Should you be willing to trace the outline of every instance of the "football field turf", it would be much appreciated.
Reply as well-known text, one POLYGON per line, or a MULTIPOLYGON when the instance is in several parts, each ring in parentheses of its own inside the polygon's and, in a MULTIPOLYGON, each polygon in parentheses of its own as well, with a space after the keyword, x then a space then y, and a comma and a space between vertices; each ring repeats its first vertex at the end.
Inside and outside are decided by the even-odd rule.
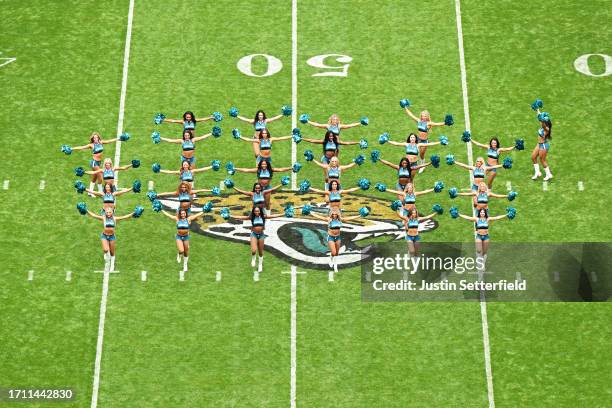
MULTIPOLYGON (((296 240, 283 240, 284 248, 267 248, 263 272, 256 276, 250 266, 250 253, 245 244, 227 235, 222 238, 192 232, 190 270, 180 281, 174 241, 175 226, 169 219, 153 212, 144 192, 118 198, 117 214, 129 213, 136 205, 144 205, 146 213, 117 227, 117 272, 104 275, 97 221, 74 210, 80 200, 93 210, 100 201, 75 193, 74 168, 89 162, 89 152, 73 152, 69 157, 58 151, 61 144, 82 145, 97 130, 105 139, 126 130, 132 137, 116 151, 106 144, 105 158, 140 159, 143 166, 119 173, 119 183, 123 188, 140 178, 144 190, 152 182, 156 192, 171 191, 176 188, 176 177, 151 172, 153 162, 174 170, 180 162, 178 145, 151 143, 150 133, 157 129, 164 137, 180 137, 180 125, 153 125, 153 115, 162 112, 176 119, 187 109, 199 116, 221 111, 222 136, 197 143, 196 157, 202 167, 215 158, 242 168, 254 165, 250 144, 232 139, 232 127, 250 136, 250 125, 227 116, 230 105, 249 118, 259 108, 275 116, 282 106, 292 104, 297 115, 308 112, 314 121, 325 122, 336 111, 345 123, 369 116, 370 126, 343 130, 342 140, 368 139, 368 151, 344 145, 340 159, 344 162, 375 149, 397 163, 403 153, 401 147, 378 144, 378 134, 390 132, 392 140, 401 141, 416 127, 397 104, 401 98, 410 98, 416 112, 428 108, 434 121, 454 113, 454 127, 434 129, 433 139, 444 133, 452 141, 427 153, 451 154, 466 164, 471 158, 459 137, 466 127, 464 109, 468 107, 473 138, 484 143, 497 134, 505 147, 524 137, 527 150, 511 153, 513 169, 500 169, 492 191, 506 194, 508 184, 519 193, 516 220, 502 221, 491 229, 493 243, 608 242, 612 239, 606 204, 611 199, 607 177, 611 155, 602 141, 610 132, 608 108, 612 103, 610 76, 590 76, 575 71, 574 62, 581 54, 611 54, 608 2, 465 2, 460 5, 467 95, 462 87, 458 27, 458 1, 134 2, 129 59, 125 56, 130 1, 2 2, 0 58, 0 388, 64 388, 75 390, 75 399, 58 407, 612 407, 612 321, 609 303, 477 302, 366 303, 361 301, 361 267, 351 266, 330 277, 326 270, 292 256, 296 240), (542 98, 556 125, 549 156, 554 179, 548 183, 533 180, 530 156, 539 126, 529 106, 535 98, 542 98), (235 64, 246 55, 267 54, 282 62, 282 70, 269 76, 245 76, 235 64), (340 68, 320 69, 306 62, 314 56, 336 54, 350 57, 347 76, 314 76, 323 72, 339 72, 340 68), (127 80, 122 110, 122 81, 127 80), (118 118, 124 117, 122 129, 117 129, 118 118)), ((424 242, 473 242, 473 229, 470 223, 450 218, 447 211, 422 235, 424 242)), ((417 180, 420 190, 442 179, 447 187, 470 188, 468 172, 456 166, 429 168, 417 180)), ((370 161, 343 174, 343 182, 353 186, 361 177, 395 186, 396 176, 391 168, 370 161)), ((370 188, 348 206, 353 211, 368 201, 374 216, 393 218, 388 206, 396 198, 370 188)), ((308 179, 321 188, 321 169, 303 159, 305 148, 313 150, 317 158, 321 147, 303 142, 297 145, 297 159, 304 165, 296 181, 308 179)), ((468 199, 451 200, 446 192, 419 198, 427 208, 438 202, 446 209, 455 204, 462 212, 470 211, 468 199)), ((275 142, 274 166, 291 166, 291 143, 275 142)), ((286 189, 272 196, 277 212, 283 203, 304 204, 304 196, 286 189)), ((196 188, 218 186, 226 171, 207 171, 196 178, 196 188)), ((231 190, 213 199, 217 208, 239 206, 241 201, 231 190)), ((272 136, 291 135, 292 118, 284 118, 270 125, 272 136)), ((237 173, 232 178, 237 187, 249 190, 254 175, 237 173)), ((600 56, 589 59, 591 72, 601 75, 608 69, 600 56)), ((262 75, 269 68, 263 57, 253 58, 252 73, 262 75)), ((305 137, 320 138, 323 131, 297 123, 305 137)), ((317 233, 301 224, 290 227, 304 238, 317 233)), ((493 214, 504 214, 505 199, 491 204, 493 214)), ((198 123, 197 134, 208 133, 211 122, 198 123)), ((14 403, 15 406, 47 406, 47 403, 14 403)), ((202 230, 219 220, 201 221, 202 230)), ((486 153, 475 147, 472 158, 486 153)), ((346 63, 324 60, 335 67, 346 63)))

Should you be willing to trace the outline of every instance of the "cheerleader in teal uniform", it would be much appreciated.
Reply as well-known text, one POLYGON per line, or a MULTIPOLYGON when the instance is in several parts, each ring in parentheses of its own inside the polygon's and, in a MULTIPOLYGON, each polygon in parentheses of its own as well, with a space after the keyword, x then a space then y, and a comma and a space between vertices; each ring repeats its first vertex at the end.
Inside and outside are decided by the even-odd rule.
POLYGON ((538 158, 544 169, 545 174, 544 181, 547 181, 553 178, 550 168, 548 164, 547 155, 550 149, 550 140, 552 140, 552 123, 549 114, 546 112, 542 112, 538 107, 537 111, 540 127, 538 130, 537 143, 533 151, 531 156, 534 168, 534 175, 531 179, 535 180, 542 175, 539 167, 538 158))
POLYGON ((413 169, 418 167, 420 173, 424 168, 423 164, 425 164, 425 160, 419 160, 420 149, 424 146, 432 146, 441 144, 441 141, 435 142, 422 142, 417 139, 417 135, 413 133, 410 133, 405 143, 397 142, 390 140, 387 143, 398 146, 405 146, 406 157, 409 161, 410 165, 413 169))
POLYGON ((251 191, 242 190, 234 186, 233 188, 238 192, 247 196, 251 197, 252 201, 253 207, 259 207, 262 209, 265 207, 266 197, 268 197, 268 202, 270 194, 276 191, 282 187, 282 183, 274 187, 264 190, 262 185, 259 183, 254 183, 253 187, 251 191))
MULTIPOLYGON (((269 161, 265 160, 261 160, 257 165, 257 167, 253 168, 234 168, 235 172, 236 171, 247 173, 255 173, 257 176, 257 181, 262 187, 264 191, 271 189, 271 180, 275 172, 286 172, 292 170, 292 167, 287 167, 277 168, 273 169, 269 161)), ((265 202, 265 208, 269 214, 270 208, 270 194, 264 196, 265 202)))
POLYGON ((195 129, 197 122, 203 122, 208 121, 213 119, 212 115, 207 117, 201 118, 196 118, 192 111, 186 111, 183 115, 182 119, 170 119, 164 118, 162 122, 169 123, 183 124, 183 130, 195 131, 195 129))
POLYGON ((190 183, 186 182, 181 182, 178 187, 176 191, 157 193, 157 197, 177 197, 179 202, 179 209, 186 210, 188 215, 190 214, 192 205, 192 200, 198 193, 203 192, 212 192, 212 189, 201 189, 193 190, 190 183))
POLYGON ((426 216, 419 217, 416 208, 413 208, 405 214, 397 214, 403 221, 406 233, 405 238, 407 242, 409 254, 414 257, 419 257, 419 252, 420 241, 419 226, 420 222, 431 219, 438 214, 438 212, 434 212, 426 216))
MULTIPOLYGON (((409 117, 416 122, 417 126, 419 141, 420 149, 419 147, 420 155, 420 164, 423 164, 425 161, 425 155, 427 148, 429 144, 429 133, 433 127, 438 127, 447 125, 448 122, 432 122, 429 111, 425 110, 421 111, 419 118, 411 112, 408 105, 404 109, 409 117)), ((423 169, 419 170, 422 171, 423 169)))
POLYGON ((483 209, 488 210, 488 206, 490 198, 508 198, 508 195, 498 194, 494 193, 489 190, 484 182, 480 182, 478 185, 478 190, 469 192, 460 192, 456 195, 463 196, 469 196, 473 197, 473 203, 474 207, 478 210, 483 209))
POLYGON ((476 247, 477 255, 486 261, 489 244, 489 224, 494 221, 509 218, 509 215, 503 215, 492 217, 488 216, 488 211, 484 209, 477 210, 477 217, 469 216, 458 213, 458 216, 464 219, 474 222, 476 232, 475 235, 476 247))
POLYGON ((347 189, 342 189, 340 183, 336 180, 332 179, 329 183, 329 188, 325 190, 321 190, 311 187, 308 190, 325 195, 328 206, 330 211, 341 211, 341 207, 342 193, 351 193, 356 191, 360 189, 360 187, 356 187, 347 189))
POLYGON ((266 113, 262 110, 258 110, 255 115, 253 119, 251 119, 238 115, 235 117, 254 126, 255 133, 253 137, 257 137, 262 130, 267 129, 267 124, 277 120, 283 117, 285 115, 281 114, 268 119, 266 113))
POLYGON ((498 165, 488 166, 484 164, 484 160, 482 157, 478 157, 475 162, 475 166, 471 166, 457 161, 452 162, 455 164, 472 172, 473 178, 472 191, 478 191, 478 185, 485 180, 486 173, 491 171, 495 169, 502 168, 504 165, 498 165))
POLYGON ((332 210, 327 217, 315 213, 311 213, 312 216, 327 223, 327 243, 330 250, 330 259, 329 266, 336 272, 338 271, 336 258, 339 254, 341 246, 341 231, 343 224, 343 222, 357 219, 361 217, 361 215, 342 217, 340 210, 332 210))
POLYGON ((175 237, 177 249, 177 263, 181 264, 181 257, 183 261, 183 271, 188 272, 189 247, 190 231, 191 222, 205 214, 203 211, 189 216, 188 213, 185 209, 181 209, 175 214, 168 213, 164 210, 161 211, 164 215, 176 222, 177 231, 175 237))
POLYGON ((424 164, 420 164, 412 168, 408 159, 405 157, 400 160, 399 164, 394 164, 384 159, 380 158, 378 159, 380 162, 397 171, 398 181, 396 185, 396 189, 401 191, 405 189, 407 184, 410 183, 414 184, 413 171, 418 170, 421 168, 431 165, 433 163, 429 162, 424 164))
POLYGON ((328 130, 322 140, 316 139, 306 138, 302 138, 302 140, 311 143, 317 144, 321 144, 323 148, 323 155, 321 158, 321 162, 329 164, 331 159, 335 156, 338 157, 340 145, 358 145, 360 142, 338 141, 338 135, 328 130))
POLYGON ((183 161, 181 164, 181 170, 166 170, 160 169, 159 172, 165 174, 170 174, 179 175, 181 182, 186 182, 190 183, 192 189, 195 187, 194 174, 206 171, 212 169, 213 165, 200 168, 192 168, 188 161, 183 161))
MULTIPOLYGON (((98 132, 92 132, 90 139, 90 143, 82 146, 73 147, 72 150, 84 150, 91 149, 92 153, 92 157, 89 163, 91 170, 95 171, 99 170, 103 159, 104 145, 107 144, 114 143, 120 140, 119 137, 107 140, 103 140, 98 132)), ((96 183, 97 185, 98 192, 103 192, 103 181, 101 172, 95 174, 91 174, 91 179, 88 191, 90 196, 94 196, 90 191, 94 190, 96 183)))
POLYGON ((239 139, 245 141, 252 143, 253 149, 257 164, 262 160, 272 161, 271 156, 272 142, 290 140, 292 139, 292 136, 270 137, 269 129, 263 128, 254 138, 250 139, 239 135, 239 139))
MULTIPOLYGON (((477 142, 470 138, 471 143, 477 146, 487 150, 487 166, 495 166, 499 164, 500 153, 511 151, 515 149, 515 147, 500 147, 499 139, 495 137, 491 138, 488 145, 477 142)), ((497 174, 497 169, 493 169, 488 173, 488 177, 487 184, 489 189, 492 188, 492 184, 497 174)))
POLYGON ((416 208, 416 197, 427 194, 435 191, 434 188, 424 190, 420 191, 415 191, 412 183, 407 183, 403 190, 386 189, 385 192, 396 194, 398 198, 402 203, 404 210, 404 214, 408 214, 408 212, 416 208))
POLYGON ((85 189, 91 196, 101 197, 103 201, 103 209, 110 208, 115 209, 116 205, 116 197, 131 191, 134 189, 132 188, 126 188, 114 191, 111 184, 105 184, 103 192, 98 192, 91 189, 85 189))
POLYGON ((103 167, 97 170, 87 171, 83 172, 86 174, 95 175, 102 175, 102 180, 104 185, 110 185, 113 190, 115 189, 114 185, 115 181, 115 175, 117 172, 129 169, 134 166, 131 164, 120 166, 113 166, 111 158, 106 158, 103 163, 103 167))
POLYGON ((255 267, 256 259, 257 255, 259 257, 258 264, 258 271, 262 272, 263 268, 264 246, 265 239, 267 236, 265 233, 265 224, 267 219, 283 217, 285 214, 270 214, 266 215, 260 206, 254 206, 251 211, 250 215, 246 216, 236 216, 232 215, 231 217, 240 220, 249 220, 251 223, 250 246, 252 258, 251 261, 251 267, 255 267))
POLYGON ((193 136, 193 130, 184 130, 183 132, 182 139, 172 139, 161 137, 160 140, 170 143, 181 144, 182 151, 181 158, 181 162, 185 161, 192 165, 195 163, 195 154, 196 142, 201 141, 211 136, 213 133, 208 133, 204 135, 196 137, 193 136))
POLYGON ((335 135, 339 140, 341 130, 356 127, 364 124, 361 122, 356 122, 348 124, 342 124, 338 115, 334 113, 329 118, 327 124, 323 124, 307 120, 306 123, 312 126, 319 128, 325 129, 335 135))
POLYGON ((339 181, 343 170, 350 169, 356 165, 355 161, 347 165, 340 165, 338 158, 334 156, 328 161, 330 163, 320 162, 315 159, 312 160, 314 163, 323 169, 325 180, 325 190, 327 190, 329 186, 329 183, 333 180, 339 181))

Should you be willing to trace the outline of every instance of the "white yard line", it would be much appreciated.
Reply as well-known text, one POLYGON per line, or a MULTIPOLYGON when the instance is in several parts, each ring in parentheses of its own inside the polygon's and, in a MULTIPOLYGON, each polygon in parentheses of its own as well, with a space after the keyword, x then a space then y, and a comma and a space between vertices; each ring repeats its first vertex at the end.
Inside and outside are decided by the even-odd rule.
POLYGON ((583 181, 578 181, 577 186, 579 191, 583 191, 584 189, 584 185, 583 181))
MULTIPOLYGON (((297 125, 297 0, 292 0, 292 71, 291 69, 292 77, 292 98, 291 105, 292 107, 291 124, 293 130, 297 125)), ((297 160, 297 144, 292 141, 291 160, 292 166, 297 160)), ((297 174, 293 172, 291 174, 291 186, 292 190, 297 190, 297 174)))
POLYGON ((145 282, 146 280, 147 282, 147 271, 141 271, 141 281, 145 282))
POLYGON ((512 189, 512 185, 510 181, 507 181, 506 183, 506 187, 507 191, 511 191, 512 189))
POLYGON ((72 271, 66 271, 66 275, 65 280, 67 281, 71 281, 72 279, 72 271))
POLYGON ((154 181, 150 180, 148 182, 148 188, 149 192, 150 190, 154 190, 154 181))
POLYGON ((290 349, 291 353, 290 401, 290 408, 296 408, 296 383, 297 361, 297 267, 292 265, 291 268, 291 304, 290 308, 291 312, 291 331, 290 335, 291 343, 290 349))
POLYGON ((4 190, 8 190, 9 188, 10 181, 8 180, 4 180, 3 184, 3 188, 4 190))
POLYGON ((29 270, 28 273, 28 281, 33 281, 34 277, 34 270, 29 270))
POLYGON ((216 280, 217 282, 221 281, 222 277, 222 275, 221 271, 216 271, 216 280))
MULTIPOLYGON (((493 380, 491 364, 490 347, 488 324, 486 300, 484 291, 480 291, 480 303, 484 353, 488 400, 490 408, 495 408, 493 380)), ((460 0, 455 0, 455 6, 459 53, 464 113, 466 130, 470 130, 470 122, 469 105, 465 59, 464 51, 462 27, 460 0)), ((473 165, 473 155, 471 143, 466 143, 469 165, 473 165)), ((473 175, 470 171, 470 183, 473 184, 473 175)))
POLYGON ((328 281, 330 282, 334 282, 334 271, 329 271, 328 274, 328 281))
POLYGON ((179 281, 181 281, 181 282, 185 280, 185 271, 181 270, 179 272, 179 281))
POLYGON ((548 191, 548 183, 547 181, 543 181, 542 183, 542 187, 543 191, 548 191))
POLYGON ((260 275, 258 271, 256 269, 253 273, 253 280, 254 282, 258 282, 259 280, 259 275, 260 275))
MULTIPOLYGON (((100 311, 95 363, 93 385, 91 401, 91 408, 96 408, 97 406, 100 383, 100 378, 104 333, 105 319, 109 285, 110 272, 105 272, 103 276, 102 295, 100 305, 100 311)), ((128 74, 131 38, 134 7, 134 0, 130 0, 127 20, 126 37, 125 41, 122 79, 119 110, 117 126, 117 138, 123 131, 124 113, 128 74)), ((116 166, 120 165, 121 145, 121 141, 116 141, 114 164, 116 166)), ((118 178, 119 172, 115 176, 115 185, 118 185, 118 178)))
POLYGON ((39 185, 39 189, 42 190, 46 189, 45 188, 46 183, 45 180, 41 180, 39 185))

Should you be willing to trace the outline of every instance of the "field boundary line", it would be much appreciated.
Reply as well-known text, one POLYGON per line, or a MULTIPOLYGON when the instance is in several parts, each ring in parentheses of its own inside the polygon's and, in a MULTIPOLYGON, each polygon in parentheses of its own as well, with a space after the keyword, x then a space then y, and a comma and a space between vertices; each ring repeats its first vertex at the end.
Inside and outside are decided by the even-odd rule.
MULTIPOLYGON (((291 68, 292 98, 291 104, 292 108, 291 123, 292 129, 297 128, 297 0, 292 0, 292 64, 291 68)), ((291 161, 292 167, 297 161, 297 144, 292 139, 291 148, 291 161)), ((295 191, 297 188, 297 174, 293 171, 291 174, 291 189, 295 191)))
MULTIPOLYGON (((94 375, 92 389, 91 408, 97 408, 98 397, 100 384, 100 377, 102 356, 104 333, 105 320, 109 285, 110 272, 105 271, 103 278, 102 292, 100 308, 98 332, 94 370, 94 375)), ((124 54, 120 100, 117 127, 117 137, 119 137, 123 131, 125 101, 126 95, 130 50, 132 29, 134 5, 134 0, 130 0, 128 14, 125 44, 124 47, 124 54)), ((119 139, 116 143, 115 153, 114 166, 118 166, 120 162, 121 148, 121 142, 119 139)), ((118 172, 114 181, 116 186, 118 186, 118 172)))
MULTIPOLYGON (((491 363, 490 348, 489 332, 487 310, 485 292, 480 290, 480 305, 484 352, 486 379, 487 381, 487 392, 489 408, 495 408, 493 379, 491 363)), ((455 6, 458 42, 460 64, 462 91, 464 110, 464 115, 466 130, 471 130, 467 81, 467 74, 466 70, 463 37, 461 13, 460 0, 455 0, 455 6)), ((471 143, 466 143, 469 166, 473 166, 473 153, 471 143)), ((470 172, 470 184, 474 184, 473 174, 474 173, 470 172)))
POLYGON ((291 332, 290 336, 291 340, 291 362, 290 397, 290 408, 296 408, 296 385, 297 363, 297 267, 292 264, 291 269, 291 332))

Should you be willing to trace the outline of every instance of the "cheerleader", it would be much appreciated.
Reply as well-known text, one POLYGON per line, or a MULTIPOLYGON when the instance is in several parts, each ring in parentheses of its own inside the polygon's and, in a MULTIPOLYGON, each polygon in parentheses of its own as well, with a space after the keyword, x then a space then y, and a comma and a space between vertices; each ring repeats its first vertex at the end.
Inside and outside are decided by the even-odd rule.
POLYGON ((119 190, 113 191, 112 184, 105 184, 103 192, 98 192, 91 189, 86 189, 90 196, 95 196, 103 198, 103 209, 110 208, 114 210, 116 206, 116 197, 131 191, 134 189, 132 188, 126 188, 119 190))
POLYGON ((212 115, 207 117, 201 118, 196 118, 192 111, 187 111, 182 115, 182 120, 178 119, 170 119, 164 118, 162 122, 171 123, 183 124, 183 130, 194 131, 196 126, 196 122, 204 122, 213 119, 212 115))
POLYGON ((350 193, 356 191, 360 189, 360 187, 356 187, 347 189, 341 189, 340 183, 336 180, 331 180, 329 184, 329 189, 321 190, 311 187, 308 189, 317 193, 324 194, 330 211, 341 211, 341 193, 350 193))
POLYGON ((483 209, 488 210, 489 197, 498 198, 506 198, 510 196, 494 193, 489 191, 486 184, 483 182, 478 183, 478 191, 465 192, 457 193, 457 195, 464 196, 473 196, 473 203, 474 207, 478 210, 483 209))
POLYGON ((329 118, 327 124, 323 124, 315 122, 309 120, 308 119, 306 123, 312 126, 319 128, 326 129, 327 131, 333 133, 338 139, 340 136, 340 131, 343 129, 347 129, 355 127, 362 125, 362 122, 356 122, 348 124, 341 124, 340 119, 338 115, 334 113, 329 118))
MULTIPOLYGON (((273 169, 272 166, 268 160, 261 160, 257 165, 257 167, 253 168, 234 168, 235 172, 236 171, 247 173, 256 173, 257 177, 257 181, 262 187, 264 191, 271 189, 270 183, 274 173, 277 172, 284 172, 292 170, 292 167, 286 167, 273 169)), ((268 194, 264 196, 265 205, 264 203, 265 208, 269 214, 270 208, 270 195, 268 194)))
POLYGON ((86 213, 90 216, 103 222, 103 231, 100 236, 105 262, 105 271, 113 272, 115 265, 115 252, 116 244, 115 229, 117 222, 133 217, 135 213, 133 212, 123 216, 115 217, 113 208, 109 207, 104 209, 104 215, 99 215, 94 213, 89 210, 86 213))
POLYGON ((271 137, 267 128, 265 128, 259 131, 257 136, 251 139, 240 136, 239 139, 245 141, 252 143, 253 149, 254 154, 256 159, 256 164, 259 164, 260 161, 265 159, 271 162, 271 156, 272 142, 276 141, 280 141, 291 140, 292 136, 275 137, 271 137))
POLYGON ((542 112, 538 107, 537 111, 538 115, 538 119, 540 122, 540 127, 538 130, 538 140, 536 146, 533 151, 531 156, 534 168, 534 174, 531 180, 535 180, 542 175, 538 163, 538 157, 542 164, 545 174, 544 181, 547 181, 553 178, 553 176, 548 165, 547 156, 550 146, 549 140, 552 140, 552 123, 547 112, 542 112))
POLYGON ((321 144, 323 148, 323 155, 321 158, 321 162, 329 164, 332 157, 336 156, 337 158, 339 155, 339 145, 358 145, 360 142, 352 142, 344 141, 342 142, 338 140, 338 135, 330 131, 327 131, 323 139, 324 140, 306 138, 302 138, 302 140, 311 143, 317 144, 321 144))
POLYGON ((193 215, 188 215, 187 210, 181 209, 175 214, 170 214, 164 210, 160 211, 169 218, 176 222, 177 232, 175 238, 178 252, 177 255, 177 263, 181 263, 181 257, 183 260, 183 271, 188 272, 189 247, 190 231, 190 226, 191 222, 205 214, 204 211, 193 215))
POLYGON ((402 202, 403 207, 406 214, 414 209, 415 209, 416 197, 418 196, 427 194, 435 191, 434 188, 429 189, 421 191, 414 191, 413 183, 406 183, 404 190, 399 190, 387 189, 384 191, 390 193, 397 194, 397 196, 402 202))
POLYGON ((277 120, 283 117, 285 115, 280 114, 271 118, 267 118, 266 113, 262 110, 258 110, 255 115, 253 120, 239 115, 236 116, 237 118, 254 126, 255 136, 260 132, 265 129, 267 129, 267 124, 277 120))
POLYGON ((312 216, 323 221, 327 222, 327 226, 328 230, 327 235, 327 243, 330 250, 330 260, 329 264, 330 268, 333 268, 334 272, 338 272, 336 258, 340 252, 341 244, 341 229, 344 221, 348 221, 357 219, 361 217, 360 215, 355 216, 341 217, 341 213, 338 209, 330 212, 328 216, 322 216, 315 213, 311 213, 312 216))
MULTIPOLYGON (((82 146, 73 147, 72 150, 81 150, 92 149, 92 158, 89 163, 92 171, 99 170, 103 159, 104 144, 114 143, 120 140, 120 137, 108 140, 103 140, 98 132, 92 132, 90 139, 90 143, 82 146)), ((90 185, 88 191, 94 190, 95 185, 97 184, 98 192, 103 193, 103 185, 102 174, 97 173, 91 175, 90 185)), ((94 196, 90 191, 89 196, 94 196)))
POLYGON ((446 122, 434 122, 431 120, 429 111, 425 110, 420 112, 420 117, 418 117, 411 112, 407 105, 404 109, 409 117, 417 123, 418 134, 419 138, 420 161, 422 165, 425 161, 425 154, 427 147, 431 143, 428 143, 428 135, 432 127, 446 126, 446 122))
POLYGON ((468 170, 472 172, 473 178, 472 191, 478 191, 478 186, 482 181, 483 183, 487 172, 503 167, 503 165, 498 165, 488 166, 484 164, 484 160, 482 157, 478 157, 475 162, 475 166, 472 166, 456 161, 453 163, 468 170))
POLYGON ((190 183, 186 182, 181 182, 178 187, 177 191, 157 193, 157 197, 166 197, 171 196, 178 197, 179 205, 179 209, 187 211, 188 216, 191 211, 192 201, 196 194, 202 192, 212 192, 212 189, 204 189, 192 190, 190 183))
POLYGON ((190 183, 192 190, 194 187, 194 174, 206 171, 212 169, 213 165, 209 166, 200 168, 192 168, 188 161, 182 161, 180 170, 166 170, 160 169, 159 172, 165 174, 175 174, 179 175, 180 181, 190 183))
POLYGON ((204 135, 196 137, 193 136, 193 130, 187 129, 183 131, 182 139, 172 139, 161 137, 160 140, 170 143, 181 144, 182 149, 181 160, 182 162, 186 161, 191 165, 193 165, 195 161, 194 153, 195 155, 195 143, 210 137, 213 133, 208 133, 204 135))
POLYGON ((406 234, 405 238, 407 242, 409 254, 414 257, 418 257, 419 253, 419 243, 420 239, 419 230, 419 223, 430 219, 437 215, 439 212, 434 212, 426 216, 419 217, 416 208, 413 208, 407 212, 407 215, 399 214, 398 215, 403 221, 406 234))
MULTIPOLYGON (((494 166, 499 164, 499 157, 500 153, 514 150, 514 146, 512 147, 500 147, 500 143, 498 138, 494 137, 490 139, 490 140, 488 145, 477 142, 470 138, 471 143, 477 146, 487 150, 487 166, 494 166)), ((494 169, 489 172, 488 177, 487 184, 489 189, 492 188, 492 184, 497 174, 497 169, 494 169)))
POLYGON ((85 171, 85 174, 96 175, 102 175, 102 180, 105 185, 110 185, 114 191, 115 173, 117 172, 129 169, 134 166, 131 164, 120 166, 113 166, 111 158, 106 158, 103 162, 103 167, 96 170, 89 171, 85 171))
POLYGON ((474 222, 476 231, 475 236, 477 255, 486 261, 489 244, 489 222, 508 218, 508 215, 503 215, 492 217, 488 216, 488 211, 484 209, 477 210, 477 217, 465 215, 458 213, 458 216, 467 220, 474 222))
POLYGON ((333 180, 339 181, 342 171, 349 169, 356 165, 355 161, 347 165, 340 165, 338 157, 333 156, 329 161, 329 163, 320 162, 315 159, 312 160, 314 163, 323 169, 325 180, 325 190, 327 190, 329 186, 329 183, 333 180))
POLYGON ((240 193, 248 196, 252 198, 253 207, 260 207, 262 210, 265 206, 266 198, 270 196, 270 194, 281 188, 283 184, 280 184, 274 187, 264 190, 262 184, 255 182, 251 191, 242 190, 234 186, 233 189, 240 193))
MULTIPOLYGON (((410 166, 414 168, 425 163, 424 159, 419 162, 419 154, 421 148, 441 144, 441 141, 435 142, 429 142, 427 141, 423 142, 418 140, 416 134, 410 133, 405 143, 397 142, 390 140, 387 142, 393 145, 400 146, 405 146, 406 156, 410 163, 410 166)), ((419 174, 424 170, 425 166, 419 166, 419 174)), ((423 154, 421 154, 421 158, 423 158, 423 154)))
POLYGON ((258 265, 258 272, 262 272, 263 268, 264 245, 264 241, 267 236, 265 233, 265 225, 266 219, 283 217, 285 214, 270 214, 266 215, 260 207, 256 206, 251 210, 251 214, 247 216, 236 216, 232 215, 231 217, 240 220, 250 220, 251 224, 250 245, 252 258, 251 261, 251 266, 255 268, 257 254, 259 256, 258 265))
MULTIPOLYGON (((398 165, 392 163, 379 157, 379 161, 397 171, 398 175, 398 182, 396 186, 396 190, 404 190, 409 182, 410 183, 414 184, 413 176, 412 172, 419 169, 423 168, 432 164, 430 161, 424 164, 420 164, 412 168, 408 159, 405 157, 400 160, 398 165)), ((400 195, 397 197, 401 199, 400 195)))

